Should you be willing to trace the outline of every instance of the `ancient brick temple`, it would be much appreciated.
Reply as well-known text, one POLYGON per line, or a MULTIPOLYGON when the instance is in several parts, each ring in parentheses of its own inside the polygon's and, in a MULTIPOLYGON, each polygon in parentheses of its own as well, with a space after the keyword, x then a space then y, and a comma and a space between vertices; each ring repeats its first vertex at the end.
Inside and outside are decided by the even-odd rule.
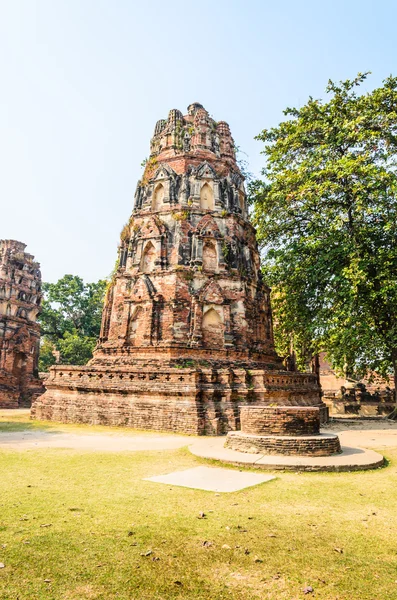
POLYGON ((122 231, 119 252, 119 267, 108 290, 104 308, 101 335, 93 358, 86 367, 54 366, 46 383, 47 391, 34 405, 32 415, 44 419, 125 425, 135 427, 203 434, 217 434, 240 428, 239 407, 248 403, 323 406, 316 376, 285 371, 274 349, 269 287, 262 280, 255 231, 249 221, 244 179, 236 162, 234 142, 227 123, 214 121, 200 104, 189 105, 187 115, 172 109, 167 119, 157 122, 143 176, 137 187, 132 215, 122 231))
POLYGON ((36 320, 39 311, 42 296, 41 291, 41 280, 40 265, 35 261, 33 256, 25 252, 26 245, 20 242, 12 240, 0 240, 0 408, 17 408, 23 406, 30 406, 32 400, 44 391, 41 382, 38 378, 38 362, 40 335, 40 328, 36 320))

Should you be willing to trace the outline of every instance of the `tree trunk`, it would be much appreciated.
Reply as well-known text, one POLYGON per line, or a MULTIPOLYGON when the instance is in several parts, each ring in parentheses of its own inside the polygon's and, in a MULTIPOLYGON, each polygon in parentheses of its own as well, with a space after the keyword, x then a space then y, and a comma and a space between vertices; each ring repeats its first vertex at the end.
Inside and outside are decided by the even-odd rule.
POLYGON ((388 417, 389 418, 395 420, 397 420, 397 349, 392 351, 392 362, 393 368, 394 390, 394 400, 396 404, 396 406, 393 410, 388 417))
POLYGON ((395 385, 394 396, 395 401, 397 404, 397 350, 396 350, 392 352, 392 360, 394 376, 394 387, 395 385))

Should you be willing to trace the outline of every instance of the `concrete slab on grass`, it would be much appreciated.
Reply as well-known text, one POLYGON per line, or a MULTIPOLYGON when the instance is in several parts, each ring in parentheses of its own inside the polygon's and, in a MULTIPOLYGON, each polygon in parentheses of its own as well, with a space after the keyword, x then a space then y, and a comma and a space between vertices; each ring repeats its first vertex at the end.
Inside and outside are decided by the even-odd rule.
POLYGON ((273 476, 227 469, 201 466, 181 471, 178 471, 164 475, 145 478, 145 480, 159 483, 217 492, 233 492, 269 481, 276 477, 273 476))

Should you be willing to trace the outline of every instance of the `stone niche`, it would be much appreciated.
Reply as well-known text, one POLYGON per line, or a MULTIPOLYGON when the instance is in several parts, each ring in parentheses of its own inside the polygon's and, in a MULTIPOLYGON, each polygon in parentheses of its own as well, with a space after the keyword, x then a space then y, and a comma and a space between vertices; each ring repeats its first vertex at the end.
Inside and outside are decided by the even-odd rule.
POLYGON ((315 406, 325 419, 326 408, 322 401, 317 377, 311 374, 286 371, 274 347, 270 291, 261 274, 259 253, 254 229, 249 219, 243 176, 236 161, 234 141, 227 123, 214 121, 200 103, 192 103, 185 114, 175 108, 156 124, 144 173, 137 186, 132 214, 122 231, 119 247, 118 267, 107 292, 103 311, 101 332, 92 360, 84 367, 59 365, 52 367, 45 383, 47 391, 32 406, 32 417, 68 422, 117 425, 148 429, 210 435, 224 434, 240 428, 240 410, 245 405, 315 406))
POLYGON ((338 436, 334 434, 320 434, 320 412, 318 407, 296 407, 282 406, 274 407, 258 405, 256 406, 240 406, 241 431, 229 432, 224 446, 230 449, 248 453, 259 454, 318 456, 328 456, 342 452, 338 436))

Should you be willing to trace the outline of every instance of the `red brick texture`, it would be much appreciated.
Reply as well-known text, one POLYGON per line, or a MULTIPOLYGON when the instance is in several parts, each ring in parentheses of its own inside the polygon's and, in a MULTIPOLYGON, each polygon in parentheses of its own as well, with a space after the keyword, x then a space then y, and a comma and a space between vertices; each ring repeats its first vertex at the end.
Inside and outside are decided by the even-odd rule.
POLYGON ((314 407, 277 407, 277 408, 265 406, 244 406, 240 408, 241 431, 248 434, 265 435, 290 435, 294 436, 309 435, 315 435, 319 434, 320 428, 320 412, 318 408, 314 407))
POLYGON ((204 434, 216 434, 238 429, 240 425, 239 406, 245 403, 323 406, 316 376, 283 371, 282 361, 275 352, 269 288, 262 279, 255 230, 249 222, 244 180, 236 162, 234 143, 227 123, 214 121, 200 104, 188 106, 187 116, 176 110, 170 111, 168 119, 158 121, 151 143, 151 153, 142 178, 138 183, 132 215, 121 234, 118 269, 108 289, 103 312, 101 333, 94 357, 86 367, 53 367, 46 383, 47 392, 34 404, 32 414, 40 418, 91 423, 124 424, 134 427, 204 434))
POLYGON ((12 240, 0 240, 0 408, 14 408, 30 406, 33 399, 42 394, 44 390, 41 382, 38 377, 38 361, 40 334, 40 329, 36 319, 40 309, 41 299, 41 274, 39 269, 40 265, 35 261, 33 256, 25 252, 26 245, 20 242, 12 240))
POLYGON ((338 436, 334 434, 324 434, 316 436, 260 436, 247 434, 240 432, 230 432, 226 438, 225 447, 242 452, 248 453, 270 455, 290 455, 313 456, 328 456, 342 452, 338 436))
POLYGON ((333 434, 320 434, 320 410, 316 407, 292 407, 286 406, 272 407, 261 405, 254 406, 248 405, 240 407, 241 432, 229 433, 226 439, 225 447, 238 451, 252 453, 297 455, 326 456, 340 452, 341 448, 338 436, 333 434))

